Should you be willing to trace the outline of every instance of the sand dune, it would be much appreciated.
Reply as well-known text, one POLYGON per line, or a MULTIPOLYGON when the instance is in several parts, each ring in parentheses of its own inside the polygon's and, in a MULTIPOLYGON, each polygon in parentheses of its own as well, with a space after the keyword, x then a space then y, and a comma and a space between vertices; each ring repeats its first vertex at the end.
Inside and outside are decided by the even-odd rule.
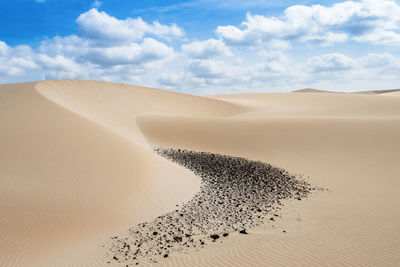
MULTIPOLYGON (((384 90, 370 90, 351 92, 353 94, 365 94, 369 95, 392 94, 390 93, 397 94, 400 90, 400 89, 388 89, 384 90)), ((303 88, 305 89, 301 89, 292 91, 292 92, 297 93, 345 93, 343 92, 338 92, 328 91, 310 88, 303 88)))
POLYGON ((266 162, 306 176, 308 181, 317 186, 329 188, 332 192, 317 192, 305 201, 286 201, 281 220, 248 230, 250 235, 231 234, 222 244, 217 242, 199 250, 183 254, 178 253, 159 261, 160 266, 244 266, 311 265, 326 266, 363 265, 397 266, 400 260, 400 203, 397 199, 400 184, 398 159, 400 155, 400 101, 395 92, 380 94, 304 93, 300 94, 286 93, 243 94, 200 97, 148 88, 102 82, 62 80, 0 86, 0 148, 0 262, 0 266, 100 266, 106 264, 107 258, 103 246, 112 235, 125 232, 130 227, 174 209, 176 204, 188 201, 199 189, 199 178, 189 171, 159 156, 152 151, 152 147, 180 148, 238 156, 266 162))
POLYGON ((174 207, 177 202, 188 200, 198 189, 199 179, 190 172, 163 159, 153 153, 101 126, 57 105, 42 96, 36 91, 33 83, 1 87, 0 120, 3 126, 0 135, 1 148, 1 209, 0 234, 1 265, 30 265, 52 257, 59 257, 60 251, 80 249, 75 247, 122 230, 143 220, 153 217, 174 207))
POLYGON ((382 94, 382 95, 387 96, 398 96, 396 97, 400 96, 400 90, 396 90, 398 91, 394 91, 382 94))
POLYGON ((379 90, 363 91, 356 92, 354 93, 361 94, 382 94, 395 93, 400 91, 400 89, 389 89, 385 90, 379 90))
POLYGON ((292 92, 299 93, 333 93, 330 91, 322 90, 310 88, 303 88, 305 89, 301 89, 292 91, 292 92))
POLYGON ((150 88, 120 84, 88 81, 61 80, 63 81, 48 81, 39 83, 35 86, 41 94, 60 105, 114 131, 118 134, 129 139, 134 142, 146 146, 147 142, 142 137, 136 126, 132 121, 134 117, 144 113, 156 113, 176 115, 207 116, 207 117, 218 116, 228 116, 240 112, 240 107, 234 104, 227 103, 223 101, 161 90, 150 88))

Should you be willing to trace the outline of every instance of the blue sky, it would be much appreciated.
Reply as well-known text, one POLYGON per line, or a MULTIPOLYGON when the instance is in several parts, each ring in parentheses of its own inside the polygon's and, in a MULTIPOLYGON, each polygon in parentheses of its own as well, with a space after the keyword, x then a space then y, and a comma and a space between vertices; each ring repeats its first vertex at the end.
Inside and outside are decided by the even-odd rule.
POLYGON ((309 87, 329 90, 346 91, 400 88, 400 2, 393 0, 316 1, 312 0, 296 1, 289 0, 281 1, 250 0, 244 1, 191 0, 187 1, 155 0, 141 1, 107 0, 100 1, 84 0, 1 0, 0 5, 0 83, 66 78, 103 80, 149 86, 197 94, 269 91, 286 91, 309 87))

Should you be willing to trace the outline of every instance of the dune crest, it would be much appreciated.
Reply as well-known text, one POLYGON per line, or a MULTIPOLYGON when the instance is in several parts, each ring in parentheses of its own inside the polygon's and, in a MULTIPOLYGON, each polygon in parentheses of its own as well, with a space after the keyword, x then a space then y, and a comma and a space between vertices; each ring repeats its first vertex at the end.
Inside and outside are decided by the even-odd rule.
POLYGON ((240 107, 236 105, 219 100, 150 88, 130 85, 114 83, 92 81, 70 80, 59 80, 55 81, 46 81, 37 83, 35 87, 42 95, 58 104, 116 132, 118 134, 129 139, 133 142, 148 147, 147 141, 143 138, 133 122, 135 117, 148 113, 192 116, 223 117, 231 115, 240 112, 240 107))

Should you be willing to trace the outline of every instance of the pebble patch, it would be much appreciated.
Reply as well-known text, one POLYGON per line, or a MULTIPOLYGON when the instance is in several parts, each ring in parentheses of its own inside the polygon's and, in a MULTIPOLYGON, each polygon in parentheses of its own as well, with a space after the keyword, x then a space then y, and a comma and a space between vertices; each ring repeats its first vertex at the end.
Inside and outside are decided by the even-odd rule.
POLYGON ((267 223, 272 223, 280 218, 279 211, 283 205, 281 201, 285 199, 301 200, 307 197, 313 190, 317 189, 301 178, 291 174, 284 170, 259 161, 253 161, 243 158, 204 152, 198 152, 179 149, 155 149, 157 153, 166 158, 189 169, 202 178, 200 190, 192 199, 175 210, 160 216, 149 222, 141 223, 129 229, 129 232, 120 236, 113 236, 108 249, 108 262, 119 263, 125 266, 131 266, 145 263, 161 261, 179 251, 203 247, 212 242, 222 242, 231 233, 248 234, 248 229, 267 223))

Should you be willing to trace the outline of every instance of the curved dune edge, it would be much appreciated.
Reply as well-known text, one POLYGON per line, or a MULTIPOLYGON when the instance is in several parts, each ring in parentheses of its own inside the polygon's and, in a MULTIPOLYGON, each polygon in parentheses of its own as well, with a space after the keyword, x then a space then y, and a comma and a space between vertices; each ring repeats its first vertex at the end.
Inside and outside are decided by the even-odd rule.
POLYGON ((400 98, 382 95, 343 94, 252 94, 208 96, 206 101, 180 96, 174 107, 158 108, 157 104, 171 101, 176 97, 155 93, 147 98, 144 88, 140 97, 115 88, 115 84, 100 83, 106 88, 98 95, 96 82, 66 80, 0 86, 0 119, 2 126, 0 133, 0 211, 3 216, 0 221, 0 266, 101 266, 107 259, 101 246, 110 235, 124 232, 128 227, 174 209, 175 204, 188 201, 199 188, 199 179, 188 171, 154 154, 151 150, 152 146, 179 148, 239 156, 270 163, 285 168, 290 172, 306 174, 310 183, 332 189, 333 193, 317 194, 305 201, 293 202, 282 211, 282 218, 274 231, 270 226, 256 228, 245 238, 233 235, 226 239, 223 246, 213 243, 196 253, 176 254, 162 262, 161 266, 189 266, 332 265, 380 265, 395 266, 400 260, 400 221, 398 196, 399 178, 400 98), (131 113, 127 106, 139 106, 143 104, 153 109, 131 113), (192 102, 197 102, 196 114, 190 113, 192 102), (288 231, 285 235, 276 229, 288 231), (166 183, 168 177, 175 182, 166 183))
POLYGON ((36 90, 41 94, 52 101, 70 110, 107 128, 128 139, 134 143, 142 146, 151 151, 151 147, 133 122, 134 117, 144 114, 161 114, 210 117, 224 117, 233 115, 242 112, 241 106, 226 102, 226 101, 190 95, 157 89, 123 84, 93 81, 75 80, 59 80, 55 81, 49 81, 39 82, 35 84, 36 90))
MULTIPOLYGON (((40 82, 0 86, 1 118, 3 129, 0 134, 1 149, 1 208, 2 219, 0 223, 1 235, 0 250, 2 255, 0 262, 2 266, 24 265, 35 266, 52 265, 56 262, 61 265, 70 265, 77 262, 91 261, 98 262, 102 256, 97 250, 103 238, 137 223, 173 209, 176 204, 188 200, 199 190, 200 179, 187 170, 168 161, 139 145, 80 115, 53 102, 39 94, 35 89, 40 82)), ((70 87, 67 92, 74 92, 76 88, 70 87)))

